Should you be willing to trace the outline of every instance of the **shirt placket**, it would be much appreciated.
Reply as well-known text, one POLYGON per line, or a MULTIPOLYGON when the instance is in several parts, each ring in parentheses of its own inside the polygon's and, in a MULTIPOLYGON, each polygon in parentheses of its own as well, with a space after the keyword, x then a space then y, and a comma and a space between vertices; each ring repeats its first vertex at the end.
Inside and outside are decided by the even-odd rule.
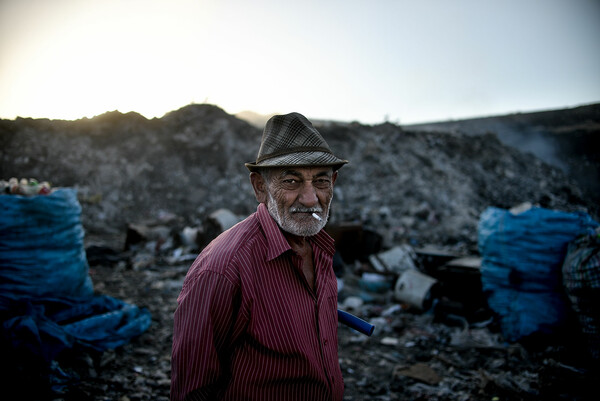
POLYGON ((327 302, 326 295, 324 291, 325 286, 326 272, 324 271, 326 268, 321 261, 324 256, 321 249, 313 245, 313 260, 315 272, 315 286, 317 291, 315 301, 315 313, 320 352, 321 359, 326 377, 328 381, 331 396, 332 400, 335 386, 333 375, 329 373, 328 360, 326 354, 325 347, 327 347, 330 339, 326 338, 322 338, 321 322, 320 315, 320 309, 319 305, 327 302))
POLYGON ((313 300, 314 304, 314 308, 315 328, 318 340, 320 361, 329 386, 330 398, 332 398, 333 390, 333 383, 327 367, 327 359, 325 355, 325 351, 323 347, 327 344, 327 339, 321 338, 319 303, 319 299, 321 283, 322 275, 318 262, 319 257, 317 248, 313 246, 313 261, 315 273, 315 291, 312 290, 302 271, 302 258, 294 252, 291 259, 293 264, 303 283, 313 300))

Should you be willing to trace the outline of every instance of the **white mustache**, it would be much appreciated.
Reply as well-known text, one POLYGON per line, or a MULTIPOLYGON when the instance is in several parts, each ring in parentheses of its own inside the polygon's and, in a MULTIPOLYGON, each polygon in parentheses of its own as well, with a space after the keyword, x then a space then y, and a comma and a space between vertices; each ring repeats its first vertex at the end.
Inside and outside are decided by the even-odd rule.
POLYGON ((321 208, 312 208, 296 207, 292 207, 289 209, 290 213, 320 213, 324 210, 321 208))

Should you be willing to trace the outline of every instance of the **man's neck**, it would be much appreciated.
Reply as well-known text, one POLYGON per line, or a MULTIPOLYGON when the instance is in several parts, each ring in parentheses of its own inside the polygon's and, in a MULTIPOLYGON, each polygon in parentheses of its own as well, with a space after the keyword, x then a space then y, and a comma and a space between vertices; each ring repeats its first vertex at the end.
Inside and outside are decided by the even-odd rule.
POLYGON ((284 234, 293 251, 302 258, 302 262, 301 269, 311 290, 315 291, 315 273, 313 261, 313 251, 309 240, 310 237, 299 236, 285 232, 284 234))
POLYGON ((298 251, 306 249, 306 246, 309 245, 308 237, 303 236, 299 236, 283 231, 285 237, 292 248, 293 249, 298 252, 298 251))

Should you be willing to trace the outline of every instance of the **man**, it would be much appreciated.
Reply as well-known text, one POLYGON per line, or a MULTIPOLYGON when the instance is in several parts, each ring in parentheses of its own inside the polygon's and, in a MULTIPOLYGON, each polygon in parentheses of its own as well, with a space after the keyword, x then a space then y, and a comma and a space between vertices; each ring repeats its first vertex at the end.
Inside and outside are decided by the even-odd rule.
POLYGON ((256 212, 240 223, 223 233, 204 249, 192 265, 185 279, 174 318, 171 400, 274 400, 295 401, 342 400, 344 387, 338 359, 337 340, 337 283, 332 267, 334 248, 333 239, 322 230, 327 221, 338 169, 348 162, 335 156, 320 134, 305 117, 297 113, 273 116, 266 124, 256 161, 245 165, 250 171, 250 179, 259 205, 256 212))

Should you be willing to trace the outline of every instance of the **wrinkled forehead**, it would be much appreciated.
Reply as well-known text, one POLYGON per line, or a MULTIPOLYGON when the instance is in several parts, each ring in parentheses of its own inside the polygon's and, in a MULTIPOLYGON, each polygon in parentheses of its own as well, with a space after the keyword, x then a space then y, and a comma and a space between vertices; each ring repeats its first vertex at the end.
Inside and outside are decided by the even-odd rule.
POLYGON ((319 177, 331 177, 334 172, 332 167, 327 166, 323 167, 322 166, 318 167, 285 167, 276 169, 276 171, 273 171, 272 176, 278 178, 283 178, 287 176, 292 176, 305 179, 313 179, 319 177))

